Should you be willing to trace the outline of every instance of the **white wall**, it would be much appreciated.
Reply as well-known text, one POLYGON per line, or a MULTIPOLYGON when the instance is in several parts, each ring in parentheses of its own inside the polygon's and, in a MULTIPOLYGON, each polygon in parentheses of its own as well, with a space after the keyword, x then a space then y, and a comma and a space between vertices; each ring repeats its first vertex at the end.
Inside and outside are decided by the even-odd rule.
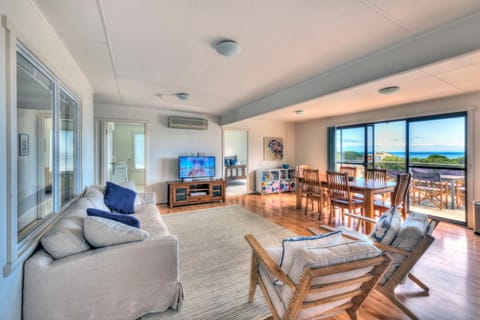
MULTIPOLYGON (((66 49, 31 0, 18 0, 12 1, 0 0, 0 14, 6 16, 9 27, 13 29, 20 40, 28 48, 81 99, 82 107, 82 166, 83 170, 82 179, 83 186, 93 183, 93 92, 88 82, 66 49)), ((6 205, 9 192, 6 177, 8 156, 7 151, 7 136, 6 121, 7 117, 6 92, 6 30, 0 26, 0 167, 0 265, 3 269, 7 262, 7 248, 10 242, 7 233, 7 226, 9 213, 6 205)), ((8 275, 0 275, 0 318, 13 320, 21 318, 22 288, 23 267, 21 263, 15 270, 8 275)))
MULTIPOLYGON (((468 110, 467 155, 467 167, 468 171, 467 180, 467 204, 471 204, 473 199, 480 199, 480 180, 475 178, 475 168, 480 167, 480 147, 475 147, 480 140, 479 134, 480 122, 480 112, 476 109, 480 104, 480 94, 478 93, 405 105, 373 111, 316 120, 296 124, 295 128, 296 134, 295 139, 296 143, 296 162, 308 164, 323 171, 327 169, 327 128, 331 126, 340 126, 352 124, 364 123, 413 117, 463 111, 468 110)), ((472 207, 467 205, 469 219, 469 227, 472 227, 472 207)), ((448 128, 439 128, 439 130, 444 130, 448 128)))
POLYGON ((294 166, 295 164, 296 142, 295 144, 295 125, 292 123, 285 123, 276 121, 258 120, 253 119, 249 120, 245 120, 224 126, 224 130, 237 129, 243 129, 248 131, 248 187, 247 192, 251 193, 255 191, 255 170, 266 168, 277 168, 286 163, 290 164, 290 166, 294 166), (284 161, 263 161, 263 137, 280 137, 284 139, 284 161))
POLYGON ((224 156, 237 156, 238 161, 243 164, 247 163, 247 156, 248 150, 247 142, 248 136, 247 131, 243 130, 224 130, 224 156))
POLYGON ((169 112, 157 110, 153 108, 145 108, 128 106, 95 104, 95 118, 115 120, 142 121, 147 122, 146 129, 147 161, 146 166, 146 190, 155 192, 157 197, 157 202, 162 203, 167 202, 167 181, 178 180, 178 156, 195 154, 199 153, 216 156, 216 178, 222 177, 222 131, 217 118, 213 117, 201 116, 194 114, 169 112), (168 128, 168 116, 181 116, 205 118, 209 120, 208 130, 200 130, 172 129, 168 128))

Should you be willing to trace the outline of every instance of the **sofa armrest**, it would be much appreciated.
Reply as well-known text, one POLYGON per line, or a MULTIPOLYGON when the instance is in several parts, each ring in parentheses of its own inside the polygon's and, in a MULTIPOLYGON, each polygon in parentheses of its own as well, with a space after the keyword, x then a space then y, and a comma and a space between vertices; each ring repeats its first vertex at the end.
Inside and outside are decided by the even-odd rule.
POLYGON ((143 201, 144 204, 147 205, 156 205, 156 196, 154 192, 139 192, 138 195, 143 201))

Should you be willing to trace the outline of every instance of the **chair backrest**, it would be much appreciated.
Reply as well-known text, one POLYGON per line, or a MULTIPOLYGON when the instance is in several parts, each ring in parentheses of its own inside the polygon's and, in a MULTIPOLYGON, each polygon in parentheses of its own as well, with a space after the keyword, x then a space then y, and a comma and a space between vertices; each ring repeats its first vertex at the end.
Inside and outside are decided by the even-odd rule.
POLYGON ((412 168, 412 171, 411 169, 413 179, 418 180, 420 180, 428 182, 440 182, 441 180, 440 173, 438 172, 434 172, 430 169, 412 168))
POLYGON ((372 169, 368 168, 370 169, 366 169, 365 174, 365 179, 369 180, 385 182, 387 181, 387 170, 385 169, 377 169, 379 168, 372 169))
POLYGON ((351 200, 351 195, 349 186, 348 181, 348 174, 334 171, 327 171, 327 182, 329 191, 329 195, 331 199, 340 200, 350 202, 351 200))
POLYGON ((293 275, 289 271, 289 275, 296 285, 295 289, 285 285, 282 293, 283 303, 287 306, 281 319, 301 319, 322 318, 330 315, 332 316, 344 310, 349 314, 355 314, 374 287, 377 282, 390 265, 391 259, 388 255, 375 253, 372 245, 365 241, 361 241, 328 248, 306 248, 297 253, 294 265, 291 269, 295 270, 295 265, 299 266, 304 265, 303 270, 301 269, 293 275), (349 252, 356 252, 358 257, 351 254, 346 258, 341 246, 351 247, 349 252), (336 259, 341 255, 342 259, 336 259))
POLYGON ((321 193, 321 189, 319 171, 318 169, 305 169, 304 172, 304 183, 306 191, 315 194, 319 194, 321 193))
POLYGON ((339 172, 343 173, 347 173, 348 176, 356 178, 357 174, 357 167, 347 166, 341 166, 339 172))
POLYGON ((391 206, 398 206, 403 205, 403 207, 406 203, 406 198, 409 188, 411 179, 411 175, 408 173, 402 173, 397 175, 396 185, 394 190, 392 202, 391 206))
POLYGON ((296 167, 296 175, 300 177, 304 177, 304 173, 305 169, 310 169, 310 165, 306 164, 297 164, 296 167))

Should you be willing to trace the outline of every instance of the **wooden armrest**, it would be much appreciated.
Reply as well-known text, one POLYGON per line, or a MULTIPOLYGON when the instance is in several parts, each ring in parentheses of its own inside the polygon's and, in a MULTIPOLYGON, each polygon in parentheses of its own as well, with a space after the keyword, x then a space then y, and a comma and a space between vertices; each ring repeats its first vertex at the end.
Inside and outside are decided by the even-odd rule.
POLYGON ((244 237, 251 247, 254 253, 262 263, 267 270, 274 278, 279 280, 288 285, 294 289, 298 289, 296 285, 288 276, 277 264, 256 239, 253 235, 249 234, 244 237))
POLYGON ((344 215, 350 217, 358 219, 364 221, 374 224, 377 222, 375 219, 370 218, 363 216, 361 216, 349 213, 345 213, 344 215))
POLYGON ((410 252, 402 249, 400 249, 386 245, 376 242, 372 243, 379 249, 390 253, 396 253, 401 254, 406 256, 410 255, 410 252))
MULTIPOLYGON (((341 231, 326 225, 320 225, 319 228, 329 232, 332 232, 341 231)), ((316 235, 319 235, 324 233, 317 229, 312 227, 308 227, 307 230, 316 235)), ((362 240, 362 239, 348 234, 342 233, 342 236, 349 239, 354 240, 362 240)))

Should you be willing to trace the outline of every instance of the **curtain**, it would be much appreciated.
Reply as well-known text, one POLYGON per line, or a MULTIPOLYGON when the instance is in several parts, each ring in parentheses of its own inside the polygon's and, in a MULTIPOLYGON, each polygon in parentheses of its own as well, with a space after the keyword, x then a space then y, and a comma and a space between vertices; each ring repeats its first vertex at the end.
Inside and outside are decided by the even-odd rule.
POLYGON ((330 170, 334 171, 336 167, 335 158, 335 151, 336 139, 335 135, 336 129, 335 127, 328 127, 327 130, 327 137, 328 141, 327 146, 327 153, 328 161, 327 159, 328 166, 328 170, 330 170))

